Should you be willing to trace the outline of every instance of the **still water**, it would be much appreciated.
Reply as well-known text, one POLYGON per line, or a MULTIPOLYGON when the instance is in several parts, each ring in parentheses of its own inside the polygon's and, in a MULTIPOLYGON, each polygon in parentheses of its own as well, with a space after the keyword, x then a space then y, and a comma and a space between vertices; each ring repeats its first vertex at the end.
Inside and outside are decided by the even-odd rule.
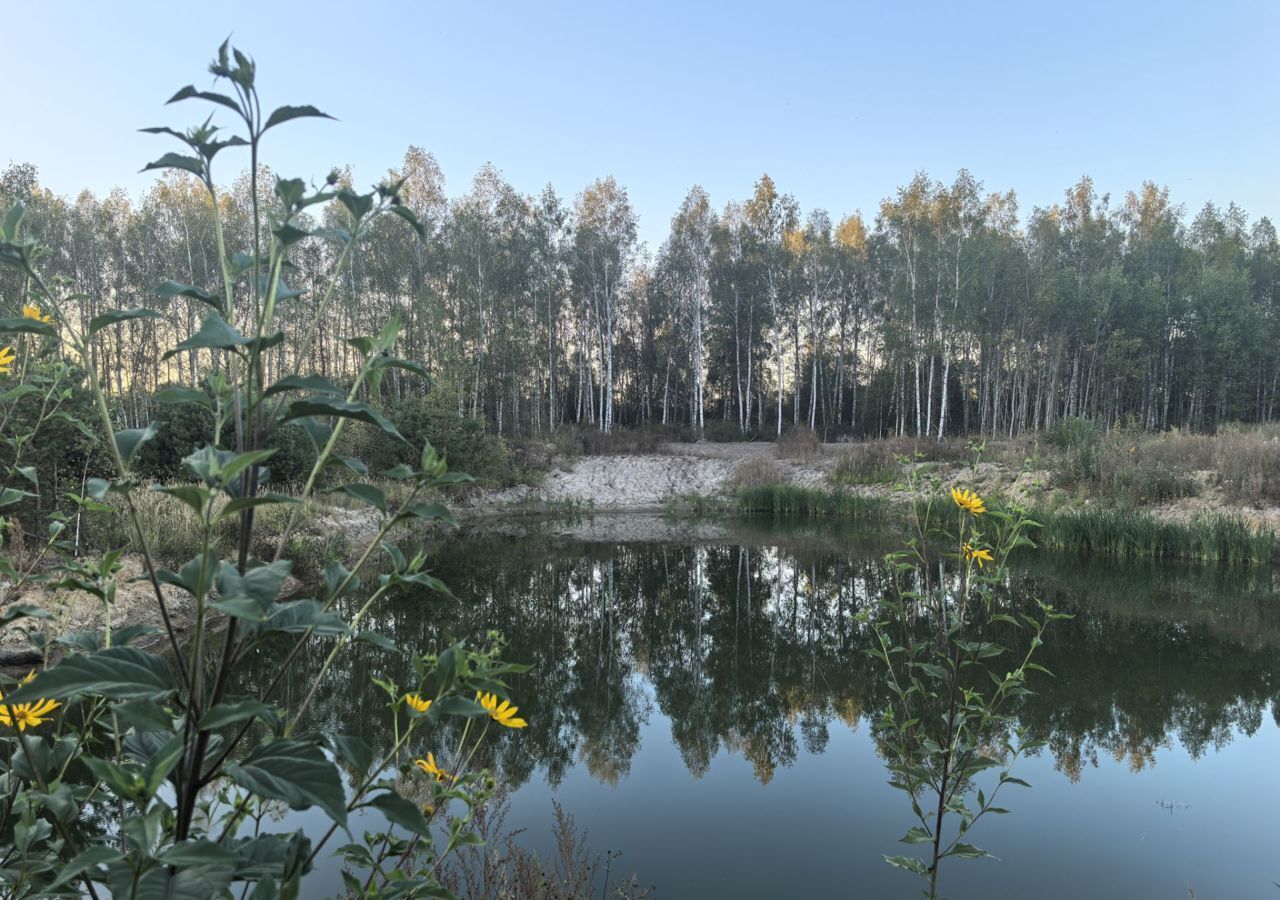
MULTIPOLYGON (((891 788, 872 726, 889 699, 858 611, 883 596, 891 584, 879 546, 831 531, 760 527, 671 535, 630 522, 624 529, 587 525, 570 534, 552 527, 465 536, 436 549, 437 573, 460 600, 408 595, 389 601, 370 627, 421 649, 497 627, 510 639, 506 657, 533 666, 511 686, 529 728, 499 735, 487 762, 510 791, 507 824, 529 848, 551 857, 553 800, 573 815, 594 852, 621 851, 613 873, 631 874, 666 898, 917 897, 918 880, 883 863, 882 855, 911 853, 896 841, 913 822, 905 795, 891 788)), ((1280 897, 1280 858, 1271 811, 1280 795, 1280 595, 1273 570, 1127 565, 1034 553, 1020 560, 1007 588, 1011 605, 1042 597, 1075 615, 1050 627, 1039 659, 1056 677, 1036 677, 1015 716, 1048 746, 1014 770, 1032 789, 1007 788, 1001 799, 1011 815, 982 819, 971 838, 999 859, 944 861, 941 890, 952 898, 1222 898, 1280 897)), ((370 677, 398 676, 402 662, 371 645, 358 645, 323 684, 316 727, 391 745, 386 711, 370 677)), ((415 752, 453 746, 455 735, 415 752)), ((255 662, 265 673, 275 660, 265 653, 255 662)))

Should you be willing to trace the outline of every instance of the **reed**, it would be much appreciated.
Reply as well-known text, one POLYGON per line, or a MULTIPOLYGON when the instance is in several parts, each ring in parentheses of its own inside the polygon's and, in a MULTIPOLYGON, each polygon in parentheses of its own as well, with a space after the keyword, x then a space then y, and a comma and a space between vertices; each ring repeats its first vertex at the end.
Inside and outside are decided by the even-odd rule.
POLYGON ((1161 521, 1145 511, 1121 507, 1098 507, 1058 512, 1036 511, 1031 516, 1043 526, 1032 537, 1039 545, 1058 550, 1081 552, 1121 558, 1166 558, 1237 564, 1271 562, 1275 548, 1275 533, 1269 530, 1256 530, 1239 517, 1221 514, 1200 516, 1187 523, 1161 521))
POLYGON ((741 488, 736 495, 739 513, 753 515, 771 515, 775 517, 835 517, 865 519, 886 517, 890 507, 886 501, 841 490, 828 490, 783 484, 775 484, 741 488))

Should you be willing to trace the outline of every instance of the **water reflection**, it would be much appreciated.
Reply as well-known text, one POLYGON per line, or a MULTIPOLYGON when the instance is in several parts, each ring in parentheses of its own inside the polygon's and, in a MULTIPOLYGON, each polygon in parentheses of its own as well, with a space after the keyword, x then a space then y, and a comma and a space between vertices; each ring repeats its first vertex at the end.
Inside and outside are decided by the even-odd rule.
MULTIPOLYGON (((388 603, 369 627, 421 648, 439 647, 446 638, 500 628, 510 639, 509 657, 533 666, 513 689, 531 725, 493 744, 493 761, 507 783, 519 787, 539 773, 553 787, 577 764, 602 783, 615 784, 628 776, 646 723, 659 711, 690 775, 701 777, 722 750, 743 755, 762 785, 796 761, 798 752, 824 753, 834 720, 856 729, 887 703, 880 667, 866 655, 870 634, 855 613, 886 595, 892 576, 875 554, 863 549, 834 550, 831 541, 790 538, 780 546, 737 544, 592 543, 548 535, 474 537, 443 547, 437 572, 464 602, 454 604, 433 596, 402 596, 388 603)), ((1276 678, 1280 655, 1280 607, 1271 571, 1115 566, 1072 559, 1029 556, 1007 584, 1007 602, 1016 606, 1039 596, 1076 615, 1053 625, 1038 659, 1057 676, 1034 683, 1036 693, 1019 701, 1016 717, 1047 743, 1057 768, 1076 781, 1102 758, 1124 761, 1134 772, 1150 765, 1159 749, 1179 745, 1194 759, 1258 729, 1268 714, 1277 717, 1276 678)), ((355 647, 321 687, 321 728, 390 743, 384 711, 374 703, 351 702, 352 697, 369 697, 369 678, 400 675, 398 659, 370 645, 355 647)), ((270 670, 274 656, 266 651, 253 664, 270 670)))

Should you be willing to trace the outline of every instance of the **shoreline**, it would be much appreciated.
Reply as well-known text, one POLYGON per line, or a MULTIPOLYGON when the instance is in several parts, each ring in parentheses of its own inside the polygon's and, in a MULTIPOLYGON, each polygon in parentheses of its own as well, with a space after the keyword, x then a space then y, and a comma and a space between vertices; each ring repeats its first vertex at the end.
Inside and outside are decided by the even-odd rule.
MULTIPOLYGON (((670 444, 653 453, 579 457, 560 461, 537 486, 474 490, 445 499, 461 528, 521 532, 540 522, 576 538, 614 540, 728 540, 745 527, 738 491, 745 486, 767 496, 771 487, 813 498, 838 495, 867 501, 867 508, 901 509, 912 501, 912 495, 898 484, 833 484, 829 475, 843 444, 820 445, 816 452, 799 459, 780 456, 774 443, 670 444), (767 472, 771 482, 763 486, 742 483, 743 467, 767 472)), ((1047 514, 1087 517, 1117 511, 1120 507, 1100 499, 1079 500, 1050 485, 1049 472, 982 461, 977 468, 957 463, 912 463, 936 480, 944 491, 953 486, 971 487, 987 496, 1002 496, 1047 514)), ((1280 508, 1254 508, 1229 503, 1211 486, 1198 495, 1138 510, 1166 530, 1192 531, 1192 524, 1209 516, 1236 518, 1258 533, 1280 531, 1280 508)), ((53 590, 36 583, 16 600, 51 610, 53 620, 33 620, 32 630, 50 629, 49 642, 82 631, 100 631, 104 616, 101 602, 77 591, 53 590)), ((378 532, 378 514, 370 508, 330 504, 322 507, 306 531, 317 543, 336 533, 346 537, 345 558, 355 558, 378 532)), ((144 579, 139 555, 124 555, 112 627, 160 623, 153 590, 144 579)), ((26 667, 42 659, 15 629, 8 629, 0 641, 0 667, 26 667)), ((190 598, 168 584, 162 588, 177 632, 181 634, 191 620, 190 598)), ((774 519, 812 522, 835 521, 841 517, 820 515, 781 516, 774 512, 774 519)), ((317 578, 292 579, 286 593, 299 597, 317 578)), ((151 648, 168 641, 162 632, 143 639, 139 646, 151 648)), ((1274 544, 1272 563, 1280 563, 1280 545, 1274 544)))

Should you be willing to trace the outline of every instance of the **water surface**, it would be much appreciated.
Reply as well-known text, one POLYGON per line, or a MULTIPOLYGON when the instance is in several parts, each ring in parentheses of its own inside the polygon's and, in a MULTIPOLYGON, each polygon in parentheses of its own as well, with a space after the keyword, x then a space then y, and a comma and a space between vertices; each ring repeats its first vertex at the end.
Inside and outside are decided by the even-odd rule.
MULTIPOLYGON (((904 795, 890 788, 872 724, 888 702, 881 669, 866 653, 870 634, 856 614, 891 588, 880 545, 830 530, 758 527, 654 541, 661 528, 620 533, 647 540, 591 540, 536 528, 513 534, 472 534, 439 548, 437 570, 461 602, 425 595, 391 599, 369 625, 403 644, 434 649, 450 638, 501 629, 511 641, 505 656, 533 667, 511 690, 530 727, 497 736, 488 762, 511 791, 507 827, 525 829, 521 842, 549 856, 553 799, 586 828, 594 851, 622 851, 613 868, 657 886, 661 898, 916 897, 915 877, 887 866, 881 856, 911 851, 896 841, 913 821, 904 795)), ((1036 679, 1015 714, 1048 747, 1015 771, 1034 786, 1001 796, 1011 815, 983 820, 972 838, 1000 859, 944 862, 942 888, 951 898, 1095 898, 1279 896, 1280 864, 1269 810, 1280 795, 1280 602, 1272 570, 1124 564, 1034 553, 1020 561, 1007 588, 1011 607, 1042 597, 1075 614, 1051 627, 1039 659, 1056 677, 1036 679)), ((322 685, 316 726, 391 745, 385 710, 371 676, 399 676, 401 662, 374 647, 361 644, 322 685)), ((445 734, 417 752, 454 746, 457 735, 445 734)), ((265 653, 254 662, 266 672, 275 660, 265 653)))

